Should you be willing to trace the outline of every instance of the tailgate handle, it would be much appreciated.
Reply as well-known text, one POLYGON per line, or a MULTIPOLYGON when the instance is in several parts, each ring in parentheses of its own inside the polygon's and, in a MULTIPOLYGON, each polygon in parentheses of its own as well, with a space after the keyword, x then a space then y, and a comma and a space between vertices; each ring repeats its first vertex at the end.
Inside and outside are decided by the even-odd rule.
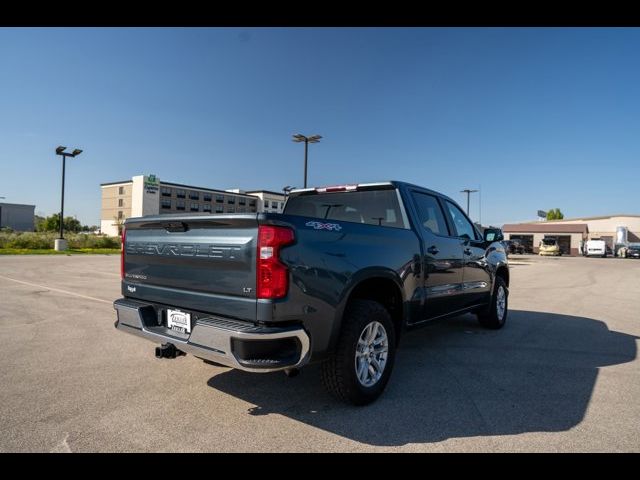
POLYGON ((169 232, 185 232, 189 229, 188 225, 184 222, 162 222, 162 226, 169 232))

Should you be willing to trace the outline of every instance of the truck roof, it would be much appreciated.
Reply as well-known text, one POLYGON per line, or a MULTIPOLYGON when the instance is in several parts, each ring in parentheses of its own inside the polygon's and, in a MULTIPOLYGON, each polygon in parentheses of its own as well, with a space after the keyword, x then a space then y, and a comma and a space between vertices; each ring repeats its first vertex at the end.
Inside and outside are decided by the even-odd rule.
POLYGON ((338 188, 347 188, 346 191, 355 190, 359 187, 392 186, 396 188, 401 188, 401 187, 419 190, 430 194, 439 196, 448 200, 457 205, 457 202, 446 195, 441 193, 418 185, 403 181, 393 180, 383 180, 385 181, 371 182, 351 183, 338 185, 334 185, 313 187, 291 190, 290 195, 294 196, 308 192, 326 193, 338 188))

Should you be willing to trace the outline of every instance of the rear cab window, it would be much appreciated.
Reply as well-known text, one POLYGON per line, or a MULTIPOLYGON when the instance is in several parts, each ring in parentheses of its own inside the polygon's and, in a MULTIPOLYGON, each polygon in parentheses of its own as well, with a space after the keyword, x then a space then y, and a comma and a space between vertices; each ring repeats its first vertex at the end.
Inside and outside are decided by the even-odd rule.
POLYGON ((407 228, 403 219, 403 215, 398 198, 398 194, 395 188, 385 189, 324 193, 301 194, 289 197, 285 207, 284 214, 344 222, 349 222, 395 228, 407 228))

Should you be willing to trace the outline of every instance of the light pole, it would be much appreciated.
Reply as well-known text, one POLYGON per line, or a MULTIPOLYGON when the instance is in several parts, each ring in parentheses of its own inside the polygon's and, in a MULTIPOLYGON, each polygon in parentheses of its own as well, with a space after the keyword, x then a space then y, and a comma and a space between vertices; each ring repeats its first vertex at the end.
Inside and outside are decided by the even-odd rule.
POLYGON ((83 152, 79 149, 75 149, 70 153, 65 151, 67 147, 60 146, 55 149, 56 155, 63 156, 62 173, 61 207, 59 222, 60 221, 60 238, 55 240, 55 250, 66 250, 67 246, 63 236, 64 220, 64 195, 65 175, 66 157, 75 157, 83 152))
POLYGON ((290 186, 288 185, 282 188, 282 189, 285 196, 286 197, 289 195, 290 191, 295 189, 297 187, 293 186, 290 186))
POLYGON ((323 136, 318 135, 314 135, 310 137, 305 136, 300 134, 295 134, 297 135, 293 135, 293 141, 297 143, 304 142, 305 144, 305 150, 304 173, 304 188, 307 188, 307 169, 308 147, 308 143, 318 143, 323 136))
POLYGON ((469 215, 469 203, 470 193, 478 192, 478 190, 464 189, 466 190, 462 190, 461 193, 466 193, 467 195, 467 210, 466 212, 468 217, 469 215))

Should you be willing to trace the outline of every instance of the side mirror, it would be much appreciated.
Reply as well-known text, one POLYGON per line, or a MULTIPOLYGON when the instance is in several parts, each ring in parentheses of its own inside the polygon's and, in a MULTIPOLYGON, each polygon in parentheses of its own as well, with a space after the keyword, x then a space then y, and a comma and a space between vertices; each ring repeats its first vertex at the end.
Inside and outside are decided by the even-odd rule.
POLYGON ((494 229, 488 228, 484 230, 484 240, 487 242, 492 242, 501 241, 504 239, 504 235, 500 229, 494 229))

